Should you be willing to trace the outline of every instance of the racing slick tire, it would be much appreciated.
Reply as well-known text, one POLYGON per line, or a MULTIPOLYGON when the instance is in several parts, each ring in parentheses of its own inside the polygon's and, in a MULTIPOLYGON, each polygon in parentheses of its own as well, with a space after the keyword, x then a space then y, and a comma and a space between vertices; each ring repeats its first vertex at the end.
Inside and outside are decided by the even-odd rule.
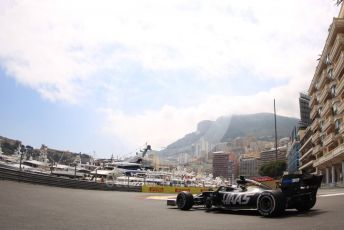
POLYGON ((295 208, 299 211, 302 212, 308 211, 309 210, 314 207, 314 206, 316 202, 316 195, 314 195, 316 194, 312 195, 307 199, 297 203, 295 208))
POLYGON ((176 204, 177 202, 177 207, 182 210, 187 210, 191 209, 194 203, 193 196, 190 192, 182 191, 177 195, 176 204))
POLYGON ((205 206, 208 212, 209 211, 210 211, 213 205, 212 201, 213 200, 209 197, 208 196, 205 202, 205 206))
POLYGON ((278 216, 282 214, 285 210, 285 201, 284 194, 279 190, 275 190, 271 191, 265 191, 260 194, 257 200, 257 209, 262 216, 278 216))

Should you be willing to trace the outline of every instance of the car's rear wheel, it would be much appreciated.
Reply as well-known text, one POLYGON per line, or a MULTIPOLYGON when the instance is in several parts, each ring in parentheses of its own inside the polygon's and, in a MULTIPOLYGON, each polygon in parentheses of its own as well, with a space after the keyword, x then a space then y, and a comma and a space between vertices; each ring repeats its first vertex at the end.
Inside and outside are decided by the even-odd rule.
POLYGON ((285 205, 284 196, 282 192, 278 190, 274 190, 276 191, 265 191, 260 194, 257 200, 257 208, 260 214, 264 216, 277 216, 282 214, 285 210, 285 205))
POLYGON ((188 192, 182 191, 184 192, 180 192, 177 196, 176 203, 177 203, 177 207, 182 210, 187 210, 191 209, 194 203, 193 196, 190 192, 188 192))
POLYGON ((316 202, 316 195, 312 195, 307 199, 297 203, 295 208, 299 211, 304 212, 309 210, 314 207, 314 206, 316 202))

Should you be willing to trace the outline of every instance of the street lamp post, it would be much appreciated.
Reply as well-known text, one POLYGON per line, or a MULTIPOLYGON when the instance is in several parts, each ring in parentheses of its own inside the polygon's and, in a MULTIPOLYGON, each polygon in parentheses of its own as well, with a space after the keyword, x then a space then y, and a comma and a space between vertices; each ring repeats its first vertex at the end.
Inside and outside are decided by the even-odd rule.
POLYGON ((275 133, 275 164, 277 161, 277 129, 276 114, 275 99, 274 100, 274 117, 275 133))
POLYGON ((275 98, 274 100, 274 124, 275 128, 274 126, 275 130, 275 157, 274 172, 275 176, 274 174, 275 178, 277 175, 277 157, 278 153, 277 144, 277 126, 276 117, 276 113, 275 98))
POLYGON ((22 144, 20 151, 21 152, 20 159, 20 167, 19 168, 21 172, 22 170, 22 163, 23 155, 25 151, 25 148, 22 144))

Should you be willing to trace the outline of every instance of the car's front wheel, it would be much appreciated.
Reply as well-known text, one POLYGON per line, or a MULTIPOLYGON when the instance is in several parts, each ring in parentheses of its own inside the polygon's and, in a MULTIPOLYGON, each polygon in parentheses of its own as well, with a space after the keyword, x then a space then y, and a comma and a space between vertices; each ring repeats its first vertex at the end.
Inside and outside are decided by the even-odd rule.
POLYGON ((212 199, 209 197, 207 197, 205 202, 205 206, 208 211, 210 211, 213 205, 212 199))
POLYGON ((187 210, 191 209, 194 203, 193 196, 190 192, 182 191, 184 192, 180 192, 177 196, 176 203, 177 203, 177 207, 182 210, 187 210))
POLYGON ((257 208, 260 214, 264 216, 277 216, 282 214, 285 210, 285 205, 284 196, 282 192, 278 190, 274 190, 276 191, 265 191, 260 194, 257 201, 257 208))

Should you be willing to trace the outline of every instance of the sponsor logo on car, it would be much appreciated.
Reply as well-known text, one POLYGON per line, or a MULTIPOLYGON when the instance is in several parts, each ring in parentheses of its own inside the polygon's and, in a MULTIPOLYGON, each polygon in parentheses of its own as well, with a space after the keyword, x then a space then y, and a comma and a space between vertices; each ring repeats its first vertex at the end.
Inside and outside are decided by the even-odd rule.
POLYGON ((285 178, 287 179, 283 179, 282 182, 283 185, 288 185, 289 184, 296 183, 300 182, 300 178, 291 178, 293 179, 289 178, 285 178))
POLYGON ((228 193, 224 193, 223 195, 223 199, 222 201, 224 205, 244 205, 248 204, 248 203, 253 195, 254 194, 240 194, 228 193))

